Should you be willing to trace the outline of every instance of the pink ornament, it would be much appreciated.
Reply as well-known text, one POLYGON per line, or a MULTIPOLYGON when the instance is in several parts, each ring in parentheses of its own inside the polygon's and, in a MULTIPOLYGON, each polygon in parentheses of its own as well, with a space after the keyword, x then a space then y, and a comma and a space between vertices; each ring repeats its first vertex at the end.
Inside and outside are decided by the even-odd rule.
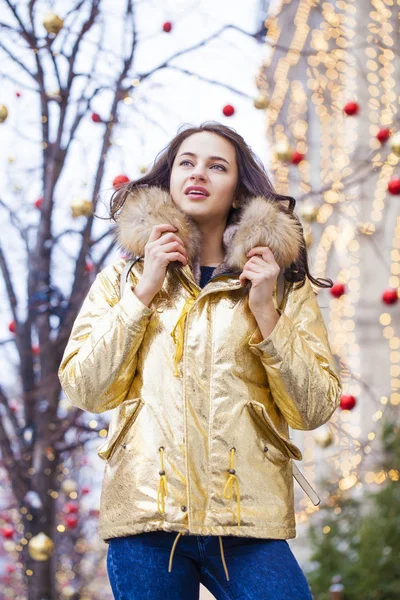
POLYGON ((68 527, 71 528, 75 528, 78 524, 78 517, 74 515, 68 515, 65 517, 65 521, 68 527))
POLYGON ((359 111, 359 104, 356 102, 352 101, 347 103, 346 103, 343 109, 346 114, 350 116, 357 114, 359 111))
POLYGON ((42 205, 43 201, 43 198, 41 197, 37 199, 34 203, 35 207, 38 209, 40 209, 42 205))
POLYGON ((113 180, 113 186, 115 190, 117 190, 121 188, 123 186, 131 180, 125 175, 121 175, 123 174, 116 176, 113 180))
POLYGON ((172 23, 168 21, 163 23, 163 31, 169 33, 172 29, 172 23))
POLYGON ((345 292, 345 285, 342 283, 335 283, 330 290, 331 295, 337 298, 341 297, 345 292))
POLYGON ((389 305, 392 304, 396 303, 398 300, 398 294, 396 289, 393 289, 389 288, 384 291, 382 295, 382 299, 384 303, 389 305))
POLYGON ((387 189, 392 195, 399 195, 400 193, 400 178, 398 177, 394 177, 389 181, 387 189))
POLYGON ((69 514, 75 514, 79 512, 79 507, 78 503, 74 502, 67 502, 64 506, 64 511, 69 514))
POLYGON ((84 495, 89 494, 91 490, 90 489, 88 486, 83 486, 81 491, 83 496, 84 495))
POLYGON ((235 111, 234 107, 232 105, 228 104, 223 107, 223 112, 224 116, 229 117, 233 115, 235 111))
POLYGON ((380 128, 376 136, 377 139, 382 143, 386 142, 389 139, 390 135, 390 129, 388 128, 380 128))
POLYGON ((13 320, 9 323, 8 328, 11 333, 15 333, 16 331, 16 322, 13 320))
POLYGON ((341 409, 346 410, 352 410, 356 404, 356 399, 353 395, 345 394, 341 396, 340 401, 340 405, 341 409))

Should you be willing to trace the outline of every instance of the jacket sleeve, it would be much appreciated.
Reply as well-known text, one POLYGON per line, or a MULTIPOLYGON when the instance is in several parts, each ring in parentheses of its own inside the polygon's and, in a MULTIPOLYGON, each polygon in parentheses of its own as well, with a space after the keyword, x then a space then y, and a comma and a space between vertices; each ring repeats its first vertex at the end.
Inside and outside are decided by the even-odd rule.
POLYGON ((255 330, 249 340, 250 350, 259 356, 267 374, 272 397, 289 425, 294 429, 303 430, 312 430, 327 422, 338 406, 342 392, 342 385, 336 364, 329 345, 328 336, 316 295, 307 276, 304 285, 296 290, 293 286, 289 290, 287 301, 283 311, 278 310, 280 317, 270 335, 263 340, 259 327, 255 330))
POLYGON ((73 405, 90 412, 99 413, 116 407, 125 399, 136 370, 137 354, 151 315, 155 311, 142 303, 134 293, 132 285, 125 285, 123 297, 119 298, 119 281, 120 275, 114 266, 110 266, 97 275, 74 323, 58 372, 59 379, 67 397, 73 405))

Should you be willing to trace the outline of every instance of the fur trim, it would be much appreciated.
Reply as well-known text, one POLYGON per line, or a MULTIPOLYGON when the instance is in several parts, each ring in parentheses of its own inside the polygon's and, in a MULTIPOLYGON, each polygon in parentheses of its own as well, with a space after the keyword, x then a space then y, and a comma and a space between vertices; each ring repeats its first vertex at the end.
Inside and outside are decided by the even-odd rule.
MULTIPOLYGON (((235 222, 226 227, 223 237, 223 245, 226 254, 224 260, 214 271, 215 275, 227 271, 241 272, 247 260, 247 251, 256 246, 268 246, 273 253, 276 261, 283 270, 298 258, 302 236, 301 224, 291 215, 280 208, 277 201, 263 196, 246 198, 235 222)), ((196 223, 175 205, 169 193, 156 186, 150 186, 137 189, 130 193, 117 218, 117 238, 122 248, 135 256, 144 256, 144 247, 148 240, 153 226, 157 224, 168 223, 175 225, 178 229, 177 234, 182 240, 188 254, 196 280, 200 281, 200 268, 199 261, 201 245, 201 233, 196 223)), ((170 265, 182 266, 178 260, 170 265)))

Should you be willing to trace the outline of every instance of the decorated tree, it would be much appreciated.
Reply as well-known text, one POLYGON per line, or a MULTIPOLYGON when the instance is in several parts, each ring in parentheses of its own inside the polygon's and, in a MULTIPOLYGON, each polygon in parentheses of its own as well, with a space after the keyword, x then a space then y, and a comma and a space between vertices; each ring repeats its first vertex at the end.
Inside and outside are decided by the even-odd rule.
MULTIPOLYGON (((50 5, 59 13, 50 12, 46 3, 33 0, 27 3, 4 0, 0 25, 0 55, 2 62, 0 110, 0 125, 8 172, 0 196, 2 227, 0 247, 0 271, 2 275, 1 352, 2 380, 0 390, 0 475, 2 483, 0 514, 0 597, 7 599, 53 600, 61 598, 106 598, 104 569, 99 573, 100 558, 106 551, 96 545, 97 508, 91 505, 87 480, 91 465, 85 454, 86 444, 108 434, 102 416, 92 417, 72 407, 62 395, 57 372, 73 322, 95 276, 116 252, 113 231, 105 217, 104 197, 147 170, 141 161, 141 142, 148 125, 170 137, 176 132, 165 128, 163 120, 144 109, 153 104, 155 113, 160 107, 160 90, 166 83, 154 78, 165 72, 229 90, 229 96, 254 97, 224 82, 209 79, 180 65, 178 59, 204 48, 226 31, 258 41, 260 36, 229 25, 210 32, 201 41, 169 51, 161 45, 153 51, 161 54, 156 66, 140 73, 136 66, 136 55, 150 38, 173 36, 176 24, 169 20, 154 26, 154 20, 140 16, 146 3, 88 0, 50 5), (116 169, 126 132, 130 150, 129 175, 116 169)), ((235 112, 234 104, 224 104, 216 112, 221 119, 230 118, 235 112)))

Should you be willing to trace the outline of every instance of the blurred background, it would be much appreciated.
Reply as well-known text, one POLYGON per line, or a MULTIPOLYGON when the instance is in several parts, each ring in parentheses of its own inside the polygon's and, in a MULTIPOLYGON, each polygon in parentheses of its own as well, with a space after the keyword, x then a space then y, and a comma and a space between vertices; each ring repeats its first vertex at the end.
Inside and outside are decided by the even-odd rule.
MULTIPOLYGON (((107 214, 112 191, 142 175, 182 125, 212 120, 224 123, 239 132, 264 162, 277 192, 293 196, 305 233, 312 276, 332 278, 333 288, 315 288, 344 387, 340 406, 328 423, 314 431, 290 431, 294 442, 303 450, 303 461, 298 465, 321 499, 316 506, 295 481, 297 537, 288 543, 306 574, 315 600, 394 600, 400 598, 400 441, 399 418, 400 390, 400 82, 400 0, 195 0, 45 0, 0 0, 0 598, 7 600, 113 600, 106 570, 106 545, 96 534, 103 464, 96 451, 106 437, 110 414, 87 414, 71 406, 60 389, 57 372, 71 326, 96 274, 120 255, 107 214)), ((202 587, 202 600, 213 597, 202 587)))

